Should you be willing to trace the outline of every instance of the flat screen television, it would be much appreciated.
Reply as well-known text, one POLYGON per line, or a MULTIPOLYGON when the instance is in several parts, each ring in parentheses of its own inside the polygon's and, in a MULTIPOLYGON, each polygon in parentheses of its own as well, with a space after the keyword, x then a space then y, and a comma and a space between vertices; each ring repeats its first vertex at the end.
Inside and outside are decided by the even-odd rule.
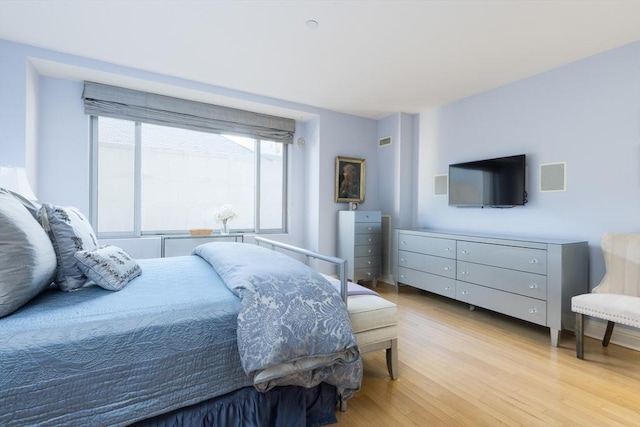
POLYGON ((461 207, 506 207, 521 206, 527 203, 525 184, 526 178, 526 159, 524 154, 519 155, 453 164, 449 165, 449 205, 461 207))

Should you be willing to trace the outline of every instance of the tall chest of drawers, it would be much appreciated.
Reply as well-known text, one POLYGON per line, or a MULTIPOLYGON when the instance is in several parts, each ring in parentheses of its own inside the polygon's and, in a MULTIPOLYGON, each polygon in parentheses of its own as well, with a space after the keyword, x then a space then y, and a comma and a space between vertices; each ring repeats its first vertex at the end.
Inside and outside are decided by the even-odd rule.
POLYGON ((356 282, 363 280, 370 281, 375 285, 380 273, 381 257, 381 211, 338 211, 338 257, 342 258, 347 260, 347 278, 356 282))
POLYGON ((478 306, 550 328, 551 342, 556 347, 561 329, 573 329, 574 317, 570 308, 570 300, 572 296, 588 292, 588 242, 527 238, 508 238, 445 233, 421 230, 396 230, 394 242, 394 274, 398 282, 468 303, 472 308, 478 306))

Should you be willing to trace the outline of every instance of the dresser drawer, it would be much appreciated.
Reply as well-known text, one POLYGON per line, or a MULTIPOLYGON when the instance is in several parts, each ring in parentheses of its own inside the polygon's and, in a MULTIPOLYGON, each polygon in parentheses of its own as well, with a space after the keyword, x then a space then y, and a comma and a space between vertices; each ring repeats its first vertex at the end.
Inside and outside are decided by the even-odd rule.
POLYGON ((456 285, 456 299, 470 304, 475 305, 491 310, 534 323, 545 326, 547 325, 546 312, 546 303, 540 300, 481 286, 475 285, 457 280, 456 285))
POLYGON ((401 267, 399 270, 399 275, 398 282, 417 288, 451 298, 455 298, 455 294, 456 283, 454 279, 444 277, 424 272, 401 267))
POLYGON ((354 224, 355 234, 375 234, 375 233, 379 234, 381 231, 381 223, 356 223, 354 224))
POLYGON ((358 268, 354 269, 354 281, 363 280, 376 280, 379 275, 379 267, 370 267, 368 268, 358 268))
POLYGON ((365 223, 369 222, 376 223, 381 223, 381 211, 355 211, 354 220, 357 223, 365 223))
POLYGON ((415 252, 449 258, 455 258, 456 254, 456 240, 429 237, 407 234, 400 233, 399 236, 398 246, 399 250, 415 252))
POLYGON ((370 257, 358 257, 354 258, 354 268, 359 269, 357 268, 362 268, 379 267, 381 263, 381 256, 372 256, 370 257))
POLYGON ((462 241, 458 241, 457 246, 458 260, 490 265, 509 269, 525 271, 540 274, 547 274, 547 250, 517 247, 504 245, 490 244, 462 241))
POLYGON ((398 262, 399 266, 414 269, 455 279, 456 275, 456 261, 453 259, 439 257, 406 251, 399 251, 399 255, 398 262))
POLYGON ((547 277, 543 275, 471 263, 462 261, 458 261, 457 266, 457 279, 463 281, 534 298, 546 301, 547 295, 547 277))
POLYGON ((355 245, 377 245, 381 243, 381 235, 376 233, 377 234, 356 234, 354 237, 354 241, 355 245))
POLYGON ((364 245, 360 246, 354 246, 354 257, 366 257, 375 255, 380 256, 381 252, 381 248, 380 245, 364 245))

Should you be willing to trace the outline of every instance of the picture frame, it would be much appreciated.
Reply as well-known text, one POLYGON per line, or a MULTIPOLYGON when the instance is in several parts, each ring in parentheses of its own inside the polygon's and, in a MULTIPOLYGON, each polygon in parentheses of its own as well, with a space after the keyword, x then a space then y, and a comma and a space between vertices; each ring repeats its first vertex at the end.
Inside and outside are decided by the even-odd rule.
POLYGON ((365 159, 337 156, 335 164, 335 203, 360 203, 364 202, 365 194, 365 159))

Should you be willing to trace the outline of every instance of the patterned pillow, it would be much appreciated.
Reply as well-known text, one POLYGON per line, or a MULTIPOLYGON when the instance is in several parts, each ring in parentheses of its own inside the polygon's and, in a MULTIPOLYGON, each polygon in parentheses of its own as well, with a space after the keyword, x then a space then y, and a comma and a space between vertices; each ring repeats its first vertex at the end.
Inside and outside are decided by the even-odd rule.
POLYGON ((74 254, 78 251, 96 249, 98 245, 97 239, 91 225, 84 215, 78 209, 71 207, 61 207, 43 203, 38 213, 38 219, 43 227, 48 233, 56 254, 58 266, 58 273, 55 281, 63 291, 70 291, 83 287, 86 281, 86 277, 78 267, 74 254))
POLYGON ((117 291, 121 289, 132 279, 140 275, 142 271, 140 267, 134 259, 125 251, 119 247, 107 245, 92 251, 77 251, 74 256, 78 263, 80 270, 90 279, 103 288, 109 290, 117 291))

